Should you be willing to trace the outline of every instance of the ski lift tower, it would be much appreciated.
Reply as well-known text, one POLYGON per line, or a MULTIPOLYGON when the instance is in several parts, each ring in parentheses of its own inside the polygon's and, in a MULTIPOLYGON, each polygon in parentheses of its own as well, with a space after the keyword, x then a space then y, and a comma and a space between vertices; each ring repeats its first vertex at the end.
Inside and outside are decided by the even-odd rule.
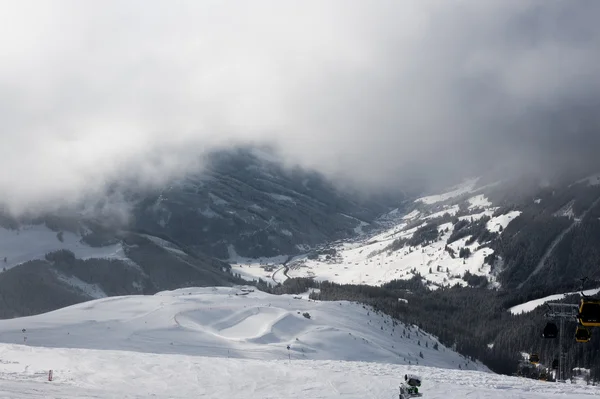
POLYGON ((564 377, 564 359, 565 355, 563 352, 563 345, 564 325, 565 321, 569 321, 578 322, 579 307, 575 304, 553 303, 547 303, 549 310, 544 316, 548 319, 559 319, 559 346, 558 350, 559 354, 558 358, 559 362, 557 377, 556 381, 565 382, 564 377))

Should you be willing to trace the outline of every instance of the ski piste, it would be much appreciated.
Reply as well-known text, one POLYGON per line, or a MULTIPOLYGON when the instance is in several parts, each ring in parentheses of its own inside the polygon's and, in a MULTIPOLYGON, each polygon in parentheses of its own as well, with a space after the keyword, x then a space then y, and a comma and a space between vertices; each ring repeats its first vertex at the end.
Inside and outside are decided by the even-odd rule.
POLYGON ((400 390, 399 395, 399 399, 406 399, 416 397, 421 397, 422 393, 418 391, 422 381, 421 377, 413 374, 405 374, 404 378, 404 382, 402 382, 399 388, 400 390))

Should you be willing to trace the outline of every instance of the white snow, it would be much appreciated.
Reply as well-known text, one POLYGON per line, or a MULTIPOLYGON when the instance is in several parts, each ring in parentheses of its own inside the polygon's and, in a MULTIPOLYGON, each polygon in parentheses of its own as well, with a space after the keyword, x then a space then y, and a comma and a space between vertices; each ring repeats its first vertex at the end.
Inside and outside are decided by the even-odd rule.
POLYGON ((565 205, 560 209, 554 213, 554 216, 561 217, 566 217, 572 219, 576 218, 573 210, 573 206, 575 202, 575 200, 571 200, 565 205))
POLYGON ((295 201, 290 197, 285 195, 273 193, 267 193, 269 196, 276 200, 280 201, 284 201, 291 202, 295 204, 295 201))
POLYGON ((359 235, 362 235, 366 233, 363 230, 364 227, 368 227, 370 224, 366 222, 362 221, 360 221, 358 226, 354 228, 354 232, 359 235))
POLYGON ((155 236, 143 234, 141 235, 144 236, 157 245, 169 251, 179 255, 187 255, 185 252, 180 249, 174 244, 170 242, 155 236))
POLYGON ((596 185, 600 185, 600 173, 599 173, 592 175, 577 181, 576 183, 587 183, 587 185, 592 186, 596 185))
POLYGON ((395 279, 410 279, 416 272, 422 275, 432 289, 442 285, 467 284, 462 278, 466 270, 473 274, 487 276, 491 283, 495 283, 495 277, 491 275, 491 267, 483 262, 485 257, 493 253, 492 249, 485 247, 477 250, 479 244, 476 242, 468 246, 472 253, 468 259, 462 259, 457 256, 460 248, 467 247, 465 243, 469 236, 448 245, 455 250, 455 259, 444 249, 453 229, 452 222, 439 226, 438 230, 443 232, 442 239, 424 247, 403 248, 393 252, 383 250, 398 238, 410 238, 419 226, 408 230, 394 227, 359 243, 346 243, 334 247, 338 253, 338 257, 327 260, 322 256, 315 260, 299 257, 289 262, 288 277, 313 277, 320 281, 329 280, 337 283, 381 285, 395 279))
POLYGON ((492 232, 499 232, 507 227, 509 223, 517 217, 523 212, 519 211, 511 211, 506 214, 494 217, 487 223, 487 229, 492 232))
POLYGON ((85 282, 74 276, 67 276, 61 273, 56 273, 57 277, 64 282, 78 289, 93 298, 97 299, 107 297, 107 294, 96 284, 90 284, 85 282))
POLYGON ((284 262, 290 257, 286 255, 281 255, 272 257, 254 258, 250 258, 239 256, 235 251, 235 249, 231 244, 228 249, 229 253, 229 257, 228 261, 231 265, 233 273, 240 274, 243 279, 250 281, 261 279, 266 280, 272 280, 271 282, 281 282, 286 279, 282 271, 284 262), (274 275, 280 279, 273 278, 274 275))
POLYGON ((469 200, 469 204, 470 203, 469 209, 477 208, 478 207, 482 207, 484 208, 492 206, 492 203, 483 195, 478 195, 473 197, 472 196, 469 200))
MULTIPOLYGON (((402 217, 402 219, 406 220, 410 219, 414 219, 420 216, 420 212, 418 210, 414 210, 402 217)), ((395 211, 397 212, 397 208, 395 211)))
POLYGON ((209 193, 209 197, 215 205, 219 205, 220 206, 229 204, 229 202, 218 196, 211 193, 209 193))
MULTIPOLYGON (((580 292, 568 292, 570 293, 556 294, 537 299, 529 301, 525 303, 518 305, 512 307, 508 309, 514 315, 523 313, 527 313, 542 305, 547 302, 555 301, 564 299, 567 295, 579 295, 580 292)), ((582 292, 586 295, 594 295, 600 292, 600 288, 597 288, 584 291, 582 292)))
POLYGON ((528 399, 589 398, 598 396, 598 387, 567 383, 560 384, 479 372, 388 364, 340 361, 317 361, 294 359, 263 360, 203 357, 199 356, 154 354, 107 350, 34 348, 21 345, 0 345, 0 354, 3 360, 0 366, 0 398, 123 399, 155 398, 160 399, 209 398, 213 399, 234 398, 305 399, 309 398, 332 399, 397 398, 399 385, 404 374, 416 374, 424 377, 420 390, 424 398, 437 399, 479 398, 496 399, 528 399), (53 369, 53 381, 48 383, 47 378, 49 369, 53 369))
POLYGON ((440 344, 437 339, 414 326, 408 326, 400 323, 394 327, 392 319, 356 303, 315 301, 289 295, 276 296, 257 291, 252 287, 232 287, 189 288, 163 292, 150 296, 134 296, 112 297, 90 301, 40 315, 0 321, 0 342, 11 344, 24 343, 23 337, 27 336, 26 345, 59 348, 77 348, 119 350, 142 352, 267 360, 286 359, 290 354, 295 359, 364 361, 433 366, 443 368, 458 369, 458 364, 473 370, 489 371, 485 366, 470 361, 440 344), (432 348, 437 342, 439 350, 432 348))
POLYGON ((431 343, 432 338, 425 334, 415 337, 416 328, 412 327, 411 339, 399 337, 402 327, 398 325, 390 336, 390 324, 383 323, 385 331, 378 329, 384 318, 355 304, 344 302, 317 302, 285 296, 278 297, 236 288, 191 288, 149 296, 116 297, 97 300, 38 316, 0 321, 0 378, 0 398, 126 399, 157 398, 311 398, 397 398, 399 385, 404 374, 416 374, 424 377, 421 390, 426 398, 550 398, 584 398, 600 394, 597 387, 574 384, 557 384, 495 374, 440 345, 438 351, 423 346, 423 342, 431 343), (311 313, 311 320, 296 314, 297 310, 311 313), (22 328, 26 328, 27 342, 24 346, 22 328), (53 371, 53 381, 48 381, 48 371, 53 371))
POLYGON ((81 236, 65 230, 62 234, 63 242, 58 239, 57 232, 51 230, 44 225, 26 225, 17 230, 13 230, 0 227, 0 268, 4 268, 8 269, 25 262, 32 260, 43 259, 47 253, 63 249, 69 250, 74 253, 77 258, 84 259, 95 258, 126 259, 121 243, 102 247, 92 247, 81 241, 81 236))
POLYGON ((437 217, 442 217, 446 214, 453 216, 459 211, 459 206, 457 205, 453 205, 455 206, 447 207, 440 211, 433 213, 429 215, 424 218, 425 220, 430 219, 439 218, 437 217))
MULTIPOLYGON (((379 230, 371 234, 362 233, 363 224, 354 230, 360 235, 352 241, 337 242, 327 245, 323 249, 335 250, 335 255, 327 251, 316 259, 308 259, 308 248, 302 248, 307 252, 290 258, 285 256, 274 259, 244 259, 230 256, 230 261, 237 263, 233 268, 235 273, 241 274, 243 278, 250 280, 261 278, 281 283, 288 277, 308 277, 322 281, 326 280, 343 284, 365 284, 379 286, 396 279, 410 279, 417 273, 421 275, 430 289, 457 284, 467 285, 463 278, 466 270, 475 275, 485 276, 492 287, 498 287, 497 271, 492 272, 491 266, 484 263, 487 256, 492 254, 493 250, 476 242, 466 246, 467 237, 449 245, 455 252, 452 256, 445 248, 455 226, 451 223, 446 223, 437 227, 441 235, 439 240, 426 245, 411 248, 406 247, 393 251, 385 249, 399 239, 409 240, 418 229, 424 226, 432 220, 445 214, 456 215, 459 210, 459 204, 439 204, 431 198, 404 216, 396 209, 383 216, 384 223, 379 223, 379 230), (465 259, 457 257, 462 247, 469 247, 471 255, 465 259), (285 277, 283 263, 287 260, 287 277, 285 277)), ((486 216, 491 218, 486 227, 492 232, 498 232, 520 215, 522 211, 511 211, 506 214, 492 217, 497 210, 484 194, 478 194, 466 199, 470 205, 471 214, 459 216, 460 220, 476 221, 486 216)), ((450 193, 437 196, 441 200, 468 192, 479 192, 482 188, 472 190, 478 179, 470 179, 450 193)), ((347 215, 343 215, 353 219, 359 220, 347 215)))
POLYGON ((419 198, 414 202, 421 202, 427 204, 432 204, 450 199, 473 191, 477 182, 480 178, 475 178, 466 180, 462 183, 456 186, 451 188, 449 192, 437 195, 433 195, 419 198))
POLYGON ((370 224, 359 219, 343 213, 339 214, 347 218, 352 219, 359 223, 353 230, 358 235, 363 235, 364 233, 363 228, 369 226, 370 226, 370 224))
MULTIPOLYGON (((417 230, 427 224, 429 220, 447 213, 454 214, 458 211, 458 205, 444 206, 441 211, 438 205, 433 206, 437 208, 435 213, 428 215, 426 211, 413 211, 408 215, 397 218, 397 224, 369 236, 364 234, 354 241, 330 244, 327 248, 336 250, 336 255, 322 255, 315 259, 309 259, 307 254, 296 256, 287 263, 289 277, 310 277, 322 281, 326 280, 343 284, 365 284, 378 286, 395 279, 410 279, 418 272, 431 289, 458 284, 467 285, 463 278, 466 270, 472 274, 486 277, 492 286, 498 286, 496 273, 492 273, 491 266, 484 263, 487 256, 493 253, 492 249, 485 246, 481 248, 478 242, 467 245, 468 236, 449 245, 455 252, 453 257, 445 248, 454 226, 451 222, 438 226, 438 231, 442 234, 440 239, 423 247, 405 247, 395 251, 386 250, 397 238, 410 239, 417 230), (462 247, 468 247, 472 254, 466 259, 458 258, 459 252, 462 247), (410 216, 412 228, 408 228, 406 220, 410 216)), ((265 265, 280 265, 285 261, 285 257, 271 260, 236 259, 235 272, 250 280, 259 278, 272 279, 278 282, 284 281, 283 266, 274 274, 272 268, 265 270, 265 265)), ((471 197, 471 203, 478 206, 470 208, 477 213, 461 216, 462 220, 475 221, 485 216, 491 217, 496 210, 483 196, 471 197)), ((486 227, 493 232, 499 232, 500 227, 504 228, 522 212, 513 211, 506 214, 491 218, 486 227)))
POLYGON ((462 216, 459 217, 460 220, 466 220, 470 222, 472 219, 472 221, 476 221, 480 219, 485 216, 489 216, 491 218, 493 215, 494 211, 493 207, 492 209, 485 210, 485 211, 473 214, 462 216))

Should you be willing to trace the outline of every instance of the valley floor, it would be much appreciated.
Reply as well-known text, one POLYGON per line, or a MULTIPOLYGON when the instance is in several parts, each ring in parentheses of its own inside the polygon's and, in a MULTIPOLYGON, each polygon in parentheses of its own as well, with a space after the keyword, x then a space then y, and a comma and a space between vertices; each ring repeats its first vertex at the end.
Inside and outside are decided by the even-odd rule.
POLYGON ((542 382, 481 372, 362 362, 307 360, 263 360, 223 358, 167 354, 159 354, 106 350, 43 348, 3 343, 0 347, 0 398, 63 398, 68 399, 83 398, 129 398, 257 398, 398 398, 398 384, 406 372, 420 374, 424 379, 421 389, 425 398, 582 398, 599 395, 598 387, 542 382), (53 370, 53 382, 47 381, 49 369, 53 370))

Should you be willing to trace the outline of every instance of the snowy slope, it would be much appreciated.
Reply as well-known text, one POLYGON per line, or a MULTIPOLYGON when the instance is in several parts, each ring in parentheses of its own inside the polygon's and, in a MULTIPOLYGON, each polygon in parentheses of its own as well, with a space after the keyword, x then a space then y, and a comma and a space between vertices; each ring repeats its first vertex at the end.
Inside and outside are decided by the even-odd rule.
POLYGON ((416 208, 404 215, 395 210, 385 218, 387 227, 369 236, 362 236, 352 241, 335 243, 308 254, 291 258, 286 256, 258 260, 237 257, 233 266, 234 272, 249 280, 261 278, 275 283, 281 282, 289 277, 310 277, 322 281, 326 280, 344 284, 359 284, 380 285, 395 279, 409 279, 418 273, 432 289, 455 284, 466 285, 465 272, 486 277, 493 287, 498 285, 496 279, 497 271, 493 271, 491 265, 485 262, 485 258, 493 253, 492 249, 478 241, 468 243, 470 235, 449 243, 449 239, 456 228, 453 223, 441 223, 437 228, 440 235, 439 240, 422 245, 412 246, 406 245, 402 248, 388 248, 398 239, 410 239, 418 229, 440 218, 458 216, 459 220, 471 224, 485 217, 491 218, 484 227, 491 233, 500 233, 513 220, 522 213, 517 210, 494 216, 496 209, 484 194, 472 193, 476 180, 471 180, 447 193, 415 200, 416 208), (460 258, 459 253, 462 248, 470 250, 471 254, 465 258, 460 258), (451 200, 458 195, 465 195, 462 199, 451 200), (461 204, 465 205, 464 210, 459 214, 461 204), (392 215, 396 222, 390 225, 392 215), (437 202, 450 200, 442 205, 437 202))
POLYGON ((297 359, 259 360, 156 354, 107 350, 103 351, 84 349, 53 349, 1 344, 0 352, 0 398, 127 399, 155 398, 163 399, 213 398, 217 399, 232 398, 347 399, 387 399, 398 398, 398 386, 405 373, 419 374, 424 378, 421 390, 428 399, 466 398, 515 399, 592 398, 600 394, 598 387, 566 383, 551 383, 474 371, 466 371, 402 365, 357 362, 304 360, 297 359), (49 369, 53 370, 53 382, 46 381, 49 369))
POLYGON ((0 398, 97 398, 234 398, 397 398, 399 384, 406 373, 419 374, 424 378, 421 390, 427 398, 585 398, 600 394, 598 387, 579 385, 549 383, 527 379, 497 375, 440 345, 438 351, 432 348, 433 338, 413 327, 410 338, 401 336, 402 324, 393 329, 388 319, 353 303, 309 301, 306 296, 274 296, 245 287, 190 288, 164 292, 151 296, 126 296, 96 300, 37 316, 0 321, 0 373, 0 398), (312 317, 308 319, 298 313, 308 312, 312 317), (47 381, 50 369, 54 380, 47 381))
MULTIPOLYGON (((556 301, 564 299, 567 295, 578 295, 579 297, 580 292, 568 292, 570 293, 556 294, 537 299, 529 301, 525 303, 514 306, 508 309, 512 314, 516 314, 527 313, 542 305, 547 302, 556 301)), ((600 288, 583 291, 583 293, 590 296, 595 295, 600 292, 600 288)))
POLYGON ((130 296, 106 298, 83 303, 40 315, 0 321, 0 342, 14 344, 25 343, 32 346, 137 351, 141 352, 271 360, 287 358, 313 360, 342 360, 383 362, 410 365, 416 364, 456 369, 488 370, 485 366, 468 360, 440 344, 435 338, 413 326, 395 325, 389 317, 380 315, 360 305, 347 302, 315 302, 304 296, 275 296, 258 291, 250 292, 250 287, 189 288, 165 292, 150 296, 130 296), (304 317, 307 312, 311 319, 304 317))
POLYGON ((476 184, 479 179, 475 178, 473 179, 469 179, 458 185, 454 187, 449 191, 445 193, 441 194, 422 197, 416 200, 427 204, 433 204, 438 202, 445 201, 451 198, 459 196, 466 193, 472 192, 476 184))
POLYGON ((92 247, 81 241, 81 236, 71 232, 65 231, 60 234, 50 229, 44 225, 25 225, 16 230, 0 227, 0 268, 4 268, 8 269, 25 262, 38 259, 43 259, 47 253, 63 249, 69 250, 74 253, 76 257, 81 259, 98 258, 127 259, 126 258, 121 244, 117 244, 100 247, 92 247))

